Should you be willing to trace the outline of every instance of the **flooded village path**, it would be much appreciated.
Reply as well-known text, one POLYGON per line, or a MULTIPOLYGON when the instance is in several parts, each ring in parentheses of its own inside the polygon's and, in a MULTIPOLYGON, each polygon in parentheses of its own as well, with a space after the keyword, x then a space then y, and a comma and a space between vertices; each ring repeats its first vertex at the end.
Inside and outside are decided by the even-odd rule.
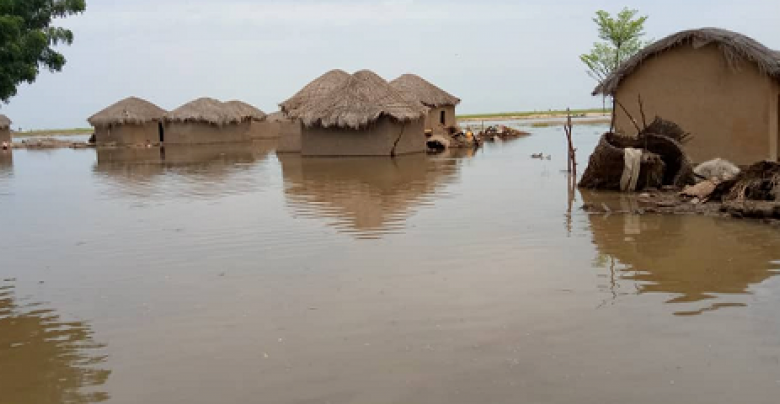
MULTIPOLYGON (((533 136, 467 153, 380 159, 309 159, 273 153, 273 143, 236 146, 148 149, 15 151, 0 158, 0 404, 91 402, 126 403, 527 403, 775 403, 780 392, 780 279, 780 232, 761 223, 697 216, 589 215, 579 209, 583 202, 631 203, 615 195, 577 193, 570 215, 562 129, 532 128, 533 136), (551 160, 530 159, 531 153, 551 154, 551 160)), ((574 128, 582 165, 604 129, 597 125, 574 128)))

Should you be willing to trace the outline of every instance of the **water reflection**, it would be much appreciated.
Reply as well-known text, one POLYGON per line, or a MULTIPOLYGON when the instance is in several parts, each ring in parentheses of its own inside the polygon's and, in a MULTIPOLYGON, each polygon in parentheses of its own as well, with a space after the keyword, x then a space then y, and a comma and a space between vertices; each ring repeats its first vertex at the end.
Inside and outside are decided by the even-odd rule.
POLYGON ((98 178, 123 194, 140 197, 161 196, 169 195, 174 196, 210 197, 234 193, 248 192, 257 188, 258 182, 264 179, 254 171, 260 162, 264 162, 276 146, 275 141, 258 141, 250 143, 244 143, 209 145, 178 145, 161 148, 97 148, 97 162, 93 169, 98 178))
POLYGON ((11 151, 5 150, 7 151, 0 150, 0 179, 7 177, 11 175, 13 171, 13 155, 11 151))
MULTIPOLYGON (((780 268, 780 236, 775 229, 763 224, 710 217, 657 215, 615 215, 589 215, 593 241, 600 253, 597 263, 609 271, 608 289, 616 297, 625 292, 626 283, 638 293, 666 293, 675 296, 667 303, 692 303, 712 300, 708 305, 690 310, 680 308, 675 315, 695 315, 725 307, 744 306, 735 295, 749 294, 751 285, 758 284, 775 275, 780 268)), ((606 197, 585 191, 582 198, 589 203, 606 203, 615 209, 633 209, 636 203, 632 197, 611 195, 606 197)))
POLYGON ((465 150, 457 150, 435 156, 417 155, 405 156, 393 159, 372 157, 334 158, 303 158, 298 155, 279 154, 285 186, 285 195, 288 205, 297 216, 324 218, 329 225, 360 238, 376 238, 403 229, 405 221, 412 212, 414 207, 432 205, 435 199, 440 199, 445 196, 442 189, 446 185, 456 181, 462 157, 468 157, 474 152, 465 150))
POLYGON ((106 401, 110 398, 107 393, 99 391, 109 377, 112 371, 99 368, 106 361, 106 356, 99 353, 104 346, 93 341, 91 328, 85 323, 77 321, 66 321, 53 311, 38 305, 22 305, 15 295, 13 280, 0 281, 0 404, 93 403, 106 401))

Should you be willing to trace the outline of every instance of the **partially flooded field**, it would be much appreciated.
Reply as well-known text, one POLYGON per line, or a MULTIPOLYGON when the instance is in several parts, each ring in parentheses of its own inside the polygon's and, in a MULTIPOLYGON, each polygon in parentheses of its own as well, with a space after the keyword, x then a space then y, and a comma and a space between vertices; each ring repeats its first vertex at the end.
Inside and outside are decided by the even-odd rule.
MULTIPOLYGON (((528 128, 534 135, 475 151, 392 159, 336 159, 275 155, 273 141, 247 145, 90 150, 18 150, 0 157, 0 403, 302 403, 775 403, 780 392, 780 280, 780 231, 757 222, 694 216, 589 215, 578 208, 585 202, 618 206, 635 203, 626 197, 588 192, 570 194, 565 173, 565 141, 561 128, 528 128), (551 156, 550 160, 529 158, 533 152, 551 156)), ((575 139, 583 166, 604 126, 576 126, 575 139)))

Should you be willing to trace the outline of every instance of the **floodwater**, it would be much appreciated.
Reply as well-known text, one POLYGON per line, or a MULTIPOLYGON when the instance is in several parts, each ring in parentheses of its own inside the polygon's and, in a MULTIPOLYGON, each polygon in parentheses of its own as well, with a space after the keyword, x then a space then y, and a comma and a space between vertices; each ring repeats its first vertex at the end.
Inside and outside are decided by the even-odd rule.
MULTIPOLYGON (((0 404, 93 403, 450 403, 776 403, 780 390, 780 232, 760 223, 706 217, 589 215, 578 209, 584 201, 621 205, 636 203, 629 198, 587 192, 570 194, 565 173, 565 142, 560 128, 532 128, 533 136, 468 152, 389 159, 309 159, 273 153, 274 144, 115 150, 19 150, 0 156, 0 404), (551 160, 530 159, 537 152, 551 154, 551 160)), ((582 169, 604 126, 575 127, 582 169)))

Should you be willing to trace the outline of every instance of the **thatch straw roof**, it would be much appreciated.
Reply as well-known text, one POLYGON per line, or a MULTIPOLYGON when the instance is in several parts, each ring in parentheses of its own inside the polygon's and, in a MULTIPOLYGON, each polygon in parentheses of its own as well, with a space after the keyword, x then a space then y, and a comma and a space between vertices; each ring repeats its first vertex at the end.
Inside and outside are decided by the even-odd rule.
POLYGON ((422 78, 413 74, 405 74, 388 83, 410 101, 419 102, 428 107, 435 108, 446 106, 455 106, 459 104, 461 100, 422 78))
POLYGON ((225 107, 229 108, 234 112, 240 115, 245 119, 250 120, 260 121, 265 120, 267 116, 264 112, 257 108, 247 103, 236 100, 224 102, 225 107))
POLYGON ((660 40, 648 46, 624 63, 611 75, 593 91, 593 95, 611 95, 615 93, 623 79, 631 74, 641 66, 643 62, 664 52, 682 46, 691 46, 697 49, 714 43, 730 66, 736 70, 738 62, 745 60, 756 64, 760 72, 776 79, 780 79, 780 58, 777 51, 770 49, 751 38, 741 34, 718 28, 705 28, 701 29, 683 31, 660 40))
POLYGON ((154 104, 142 99, 135 97, 129 97, 114 104, 104 109, 87 119, 92 126, 98 127, 115 124, 134 124, 136 125, 161 120, 166 113, 166 111, 154 104))
POLYGON ((195 122, 206 123, 220 126, 242 122, 248 119, 243 108, 236 108, 213 98, 200 98, 181 106, 165 115, 165 122, 195 122))
POLYGON ((404 122, 422 118, 428 112, 425 107, 407 100, 378 75, 368 70, 362 70, 351 76, 347 81, 327 95, 319 98, 315 102, 306 104, 287 115, 294 119, 300 119, 306 127, 317 126, 326 128, 335 127, 349 129, 361 129, 383 117, 389 117, 394 120, 404 122))
POLYGON ((289 99, 280 104, 281 111, 287 114, 299 108, 305 104, 312 102, 316 102, 318 98, 328 94, 336 88, 340 86, 352 76, 344 71, 339 69, 335 69, 326 73, 309 83, 289 99))
POLYGON ((7 116, 0 114, 0 129, 8 129, 12 123, 12 122, 7 116))

